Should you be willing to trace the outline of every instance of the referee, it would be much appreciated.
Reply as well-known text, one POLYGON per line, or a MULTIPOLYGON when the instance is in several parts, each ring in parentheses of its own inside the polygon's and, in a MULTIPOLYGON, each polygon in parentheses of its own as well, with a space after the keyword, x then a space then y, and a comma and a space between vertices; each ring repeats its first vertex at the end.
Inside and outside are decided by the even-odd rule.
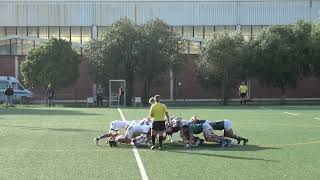
POLYGON ((240 103, 241 106, 243 103, 246 104, 246 100, 248 89, 248 88, 244 81, 243 80, 239 88, 240 103))
POLYGON ((156 135, 159 134, 159 150, 161 150, 162 149, 163 133, 165 130, 165 121, 168 120, 169 120, 169 116, 166 105, 161 103, 160 102, 160 95, 157 95, 153 98, 155 99, 155 103, 150 107, 149 117, 153 118, 153 124, 151 136, 152 136, 152 145, 151 149, 154 149, 155 147, 155 143, 156 135))

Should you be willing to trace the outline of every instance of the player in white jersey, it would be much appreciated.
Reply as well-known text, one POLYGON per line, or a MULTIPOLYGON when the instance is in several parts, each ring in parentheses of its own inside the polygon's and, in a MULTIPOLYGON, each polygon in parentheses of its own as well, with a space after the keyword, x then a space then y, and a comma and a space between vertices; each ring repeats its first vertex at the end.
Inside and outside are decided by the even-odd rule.
POLYGON ((152 125, 150 122, 146 122, 145 120, 145 122, 140 124, 138 123, 134 123, 129 126, 124 136, 121 135, 121 136, 116 137, 112 140, 110 140, 109 144, 116 145, 117 142, 122 143, 126 143, 128 144, 132 142, 133 143, 136 145, 137 145, 144 142, 148 142, 148 135, 150 132, 151 127, 152 129, 152 125))
POLYGON ((106 133, 98 137, 94 138, 94 142, 95 142, 97 146, 99 142, 99 140, 107 138, 113 138, 121 134, 122 131, 124 133, 131 124, 140 124, 144 122, 144 121, 148 121, 148 119, 143 119, 141 120, 136 120, 128 121, 116 120, 111 122, 110 124, 108 133, 106 133))
POLYGON ((97 146, 99 142, 99 140, 106 138, 110 138, 118 136, 120 131, 122 130, 124 131, 129 127, 132 123, 131 121, 127 121, 115 120, 117 121, 112 121, 110 124, 108 133, 106 133, 98 137, 94 138, 94 140, 97 146))

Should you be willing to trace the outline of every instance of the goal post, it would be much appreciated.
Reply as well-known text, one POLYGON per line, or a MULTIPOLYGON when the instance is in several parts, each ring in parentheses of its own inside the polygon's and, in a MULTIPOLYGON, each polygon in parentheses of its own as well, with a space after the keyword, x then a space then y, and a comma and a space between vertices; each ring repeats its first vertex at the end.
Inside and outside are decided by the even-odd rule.
POLYGON ((109 80, 109 107, 120 107, 120 106, 124 107, 126 104, 126 80, 109 80))

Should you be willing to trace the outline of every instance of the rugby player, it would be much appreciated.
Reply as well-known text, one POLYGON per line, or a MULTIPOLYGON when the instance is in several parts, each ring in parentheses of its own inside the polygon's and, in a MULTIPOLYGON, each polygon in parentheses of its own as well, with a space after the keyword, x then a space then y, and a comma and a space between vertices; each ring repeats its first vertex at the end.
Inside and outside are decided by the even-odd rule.
POLYGON ((189 140, 187 143, 186 147, 189 147, 192 142, 193 144, 194 138, 194 134, 199 134, 203 132, 203 135, 206 141, 210 142, 214 142, 219 143, 222 147, 229 146, 231 142, 231 140, 227 139, 222 136, 217 136, 219 135, 214 134, 213 128, 211 126, 207 121, 203 122, 200 122, 198 118, 195 116, 192 117, 192 122, 188 124, 189 140))
POLYGON ((152 133, 151 131, 152 141, 152 145, 150 149, 154 149, 155 147, 155 145, 156 135, 159 134, 159 150, 163 149, 162 148, 163 137, 163 133, 165 130, 165 122, 166 120, 169 121, 169 116, 166 105, 161 103, 160 102, 160 95, 156 95, 154 98, 156 102, 150 107, 149 117, 153 118, 152 133))
POLYGON ((99 140, 106 138, 111 138, 115 137, 119 135, 120 130, 124 130, 125 131, 129 125, 133 123, 132 121, 127 121, 115 120, 117 121, 112 121, 110 124, 109 128, 109 132, 94 138, 94 142, 95 142, 97 146, 99 144, 99 140))
MULTIPOLYGON (((234 133, 231 120, 225 119, 221 121, 218 121, 200 120, 197 122, 208 122, 213 129, 214 130, 223 130, 224 132, 224 137, 227 137, 232 138, 237 140, 237 141, 239 145, 241 141, 243 141, 243 145, 246 145, 247 144, 249 140, 246 138, 239 136, 235 134, 234 133)), ((172 121, 172 127, 168 127, 166 131, 170 134, 177 132, 180 130, 180 137, 182 138, 186 138, 184 137, 183 137, 185 133, 181 133, 181 131, 185 131, 186 128, 189 123, 191 123, 191 120, 182 120, 182 118, 174 118, 172 121)))
POLYGON ((240 144, 241 141, 243 141, 243 145, 245 145, 247 144, 249 140, 246 138, 239 136, 235 134, 234 133, 232 127, 232 122, 230 120, 226 119, 225 119, 221 121, 215 121, 209 122, 209 123, 213 129, 214 130, 223 130, 224 132, 224 137, 228 137, 231 138, 236 139, 238 144, 240 144))
POLYGON ((115 137, 109 140, 109 143, 111 147, 114 146, 116 146, 116 143, 124 143, 128 144, 132 142, 135 145, 139 144, 143 142, 149 143, 148 142, 148 134, 150 134, 152 126, 152 123, 149 121, 144 121, 144 123, 134 123, 130 125, 129 126, 124 136, 123 135, 115 137))

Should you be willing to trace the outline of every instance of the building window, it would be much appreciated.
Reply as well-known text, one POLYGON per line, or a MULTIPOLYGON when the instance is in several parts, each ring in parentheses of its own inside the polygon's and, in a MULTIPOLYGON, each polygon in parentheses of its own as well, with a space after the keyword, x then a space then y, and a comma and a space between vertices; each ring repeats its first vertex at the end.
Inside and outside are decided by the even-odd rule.
POLYGON ((91 31, 91 27, 83 27, 81 28, 82 32, 81 30, 82 34, 81 32, 82 36, 82 42, 83 44, 87 42, 91 41, 91 34, 92 36, 91 31))
POLYGON ((48 35, 49 33, 49 38, 59 38, 59 27, 49 27, 49 32, 48 35))
POLYGON ((26 36, 27 36, 27 27, 17 27, 17 35, 26 36))
POLYGON ((244 39, 248 41, 252 35, 252 30, 251 26, 241 26, 241 32, 244 37, 244 39))
POLYGON ((16 27, 6 27, 6 34, 5 32, 6 36, 12 35, 16 35, 16 27))
POLYGON ((5 27, 0 27, 0 36, 5 36, 5 27))
POLYGON ((48 27, 39 27, 39 37, 44 39, 48 39, 49 36, 48 29, 49 31, 48 27))
POLYGON ((28 27, 27 31, 28 29, 28 36, 34 37, 38 37, 38 27, 28 27))
POLYGON ((71 41, 77 43, 81 43, 81 28, 79 27, 71 27, 71 41))
POLYGON ((185 36, 189 36, 193 37, 194 36, 193 31, 193 26, 184 26, 183 29, 183 35, 185 36))
POLYGON ((69 42, 70 42, 71 38, 70 36, 72 35, 70 35, 71 31, 70 33, 70 27, 60 27, 60 38, 65 40, 69 42))
POLYGON ((103 34, 112 28, 109 26, 99 26, 101 27, 97 27, 97 36, 99 37, 103 36, 101 35, 103 34))
POLYGON ((204 38, 204 27, 202 26, 195 26, 194 29, 194 37, 200 38, 204 38))
POLYGON ((206 26, 205 29, 205 38, 207 39, 213 36, 213 35, 215 31, 215 27, 213 26, 206 26))
POLYGON ((236 26, 225 26, 225 31, 232 32, 236 30, 236 26))
POLYGON ((178 35, 182 35, 182 26, 173 26, 172 29, 173 33, 177 33, 178 35))
POLYGON ((215 32, 224 32, 225 30, 225 26, 215 26, 215 32))
POLYGON ((252 34, 255 35, 262 31, 262 28, 264 27, 260 26, 252 26, 252 34))

